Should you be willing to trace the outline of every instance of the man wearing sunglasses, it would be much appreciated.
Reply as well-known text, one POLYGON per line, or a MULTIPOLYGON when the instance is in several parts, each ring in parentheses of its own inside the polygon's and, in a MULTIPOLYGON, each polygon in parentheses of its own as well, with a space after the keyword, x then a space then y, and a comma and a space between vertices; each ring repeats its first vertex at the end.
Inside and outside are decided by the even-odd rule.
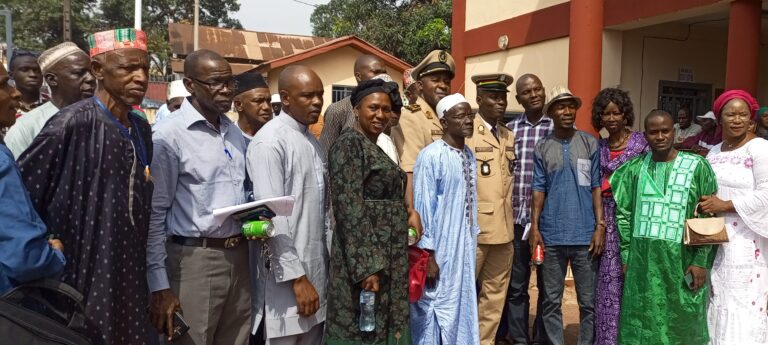
POLYGON ((150 312, 153 325, 168 338, 172 338, 174 313, 179 311, 190 328, 187 333, 173 340, 174 344, 247 344, 250 321, 250 285, 248 265, 248 247, 240 232, 240 223, 230 218, 219 224, 214 221, 212 213, 214 209, 241 204, 246 201, 244 188, 246 140, 238 126, 223 114, 230 110, 236 86, 229 63, 219 55, 209 50, 198 50, 186 57, 184 65, 184 85, 191 95, 184 99, 176 114, 155 126, 153 135, 154 157, 151 167, 155 185, 147 249, 149 287, 152 294, 150 312))

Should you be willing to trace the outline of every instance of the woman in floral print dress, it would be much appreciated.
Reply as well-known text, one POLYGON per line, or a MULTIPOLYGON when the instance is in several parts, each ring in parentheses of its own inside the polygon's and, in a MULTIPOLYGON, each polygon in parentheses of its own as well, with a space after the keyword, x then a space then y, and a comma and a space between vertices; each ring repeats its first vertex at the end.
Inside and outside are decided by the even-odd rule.
POLYGON ((344 130, 329 152, 331 196, 336 227, 332 239, 331 266, 328 294, 328 315, 326 319, 326 345, 362 344, 410 344, 408 288, 408 259, 407 252, 409 216, 404 199, 406 175, 376 144, 377 138, 389 124, 393 111, 402 106, 399 96, 397 84, 375 79, 361 82, 352 94, 351 99, 358 120, 355 126, 344 130), (358 322, 360 312, 359 296, 363 289, 376 292, 375 329, 371 332, 360 332, 358 322))
POLYGON ((619 237, 615 221, 616 205, 608 179, 615 170, 625 163, 648 150, 648 146, 643 133, 631 130, 634 119, 633 105, 627 92, 616 88, 607 88, 600 91, 593 102, 592 126, 597 130, 605 129, 609 134, 609 138, 599 140, 601 173, 603 181, 602 191, 606 233, 605 251, 601 254, 595 300, 595 345, 612 345, 617 343, 621 298, 623 287, 623 276, 619 245, 619 237))

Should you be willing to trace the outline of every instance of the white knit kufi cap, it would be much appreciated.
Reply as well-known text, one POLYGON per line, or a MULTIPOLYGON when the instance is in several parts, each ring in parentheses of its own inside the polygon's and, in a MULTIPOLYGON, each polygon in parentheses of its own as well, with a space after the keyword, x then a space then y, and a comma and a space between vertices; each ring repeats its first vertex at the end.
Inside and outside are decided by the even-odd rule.
POLYGON ((168 89, 168 99, 171 99, 181 97, 187 98, 191 95, 188 91, 184 85, 182 80, 175 80, 170 83, 168 89))
POLYGON ((455 106, 461 103, 469 103, 461 93, 457 93, 455 94, 449 95, 441 99, 436 106, 436 111, 438 118, 443 118, 446 112, 455 106))
POLYGON ((43 73, 46 73, 48 69, 64 58, 70 55, 78 53, 84 54, 87 58, 87 53, 78 47, 75 43, 69 42, 64 42, 45 51, 40 55, 38 59, 38 63, 43 73))
POLYGON ((281 99, 279 94, 272 94, 271 97, 271 103, 281 103, 281 99))

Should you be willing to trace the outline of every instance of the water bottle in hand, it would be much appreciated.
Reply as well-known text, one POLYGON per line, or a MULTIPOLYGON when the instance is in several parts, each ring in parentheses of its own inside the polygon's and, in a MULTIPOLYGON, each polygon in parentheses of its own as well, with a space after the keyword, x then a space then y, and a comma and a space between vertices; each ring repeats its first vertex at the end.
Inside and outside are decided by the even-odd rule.
POLYGON ((359 325, 360 331, 365 332, 371 332, 375 330, 375 292, 365 290, 360 293, 360 312, 359 325))

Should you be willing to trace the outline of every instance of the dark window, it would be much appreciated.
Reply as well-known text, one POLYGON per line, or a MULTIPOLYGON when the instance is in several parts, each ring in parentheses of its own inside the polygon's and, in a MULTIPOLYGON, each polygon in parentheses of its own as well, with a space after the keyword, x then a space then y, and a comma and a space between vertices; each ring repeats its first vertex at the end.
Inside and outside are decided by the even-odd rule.
POLYGON ((677 122, 677 114, 680 108, 686 107, 690 110, 693 117, 702 115, 711 110, 712 100, 712 84, 707 84, 659 80, 658 109, 664 110, 670 113, 677 122))
POLYGON ((344 98, 351 95, 352 91, 355 87, 353 86, 333 85, 332 88, 332 102, 336 102, 339 101, 344 98))

